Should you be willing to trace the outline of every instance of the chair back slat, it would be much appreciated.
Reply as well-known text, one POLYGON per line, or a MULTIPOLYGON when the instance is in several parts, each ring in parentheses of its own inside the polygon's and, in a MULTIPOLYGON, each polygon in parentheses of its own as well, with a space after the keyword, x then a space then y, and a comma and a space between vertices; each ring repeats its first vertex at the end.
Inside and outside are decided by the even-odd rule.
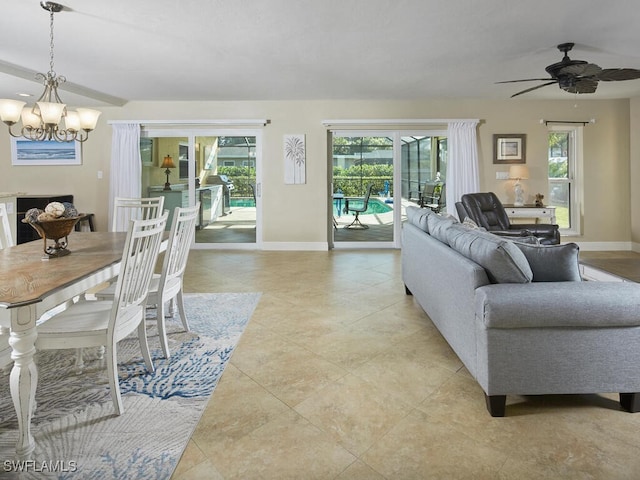
POLYGON ((171 279, 182 276, 185 270, 190 248, 195 235, 195 230, 200 204, 198 201, 194 207, 175 207, 167 251, 165 254, 159 288, 163 288, 171 279))
POLYGON ((10 227, 10 223, 5 203, 0 203, 0 230, 1 228, 0 237, 0 249, 4 249, 15 245, 13 239, 10 227))
POLYGON ((168 211, 159 217, 147 220, 132 220, 128 231, 122 258, 120 272, 118 276, 115 289, 111 320, 109 328, 112 334, 118 330, 120 322, 126 322, 130 316, 144 308, 149 291, 149 287, 156 263, 168 215, 168 211))
POLYGON ((157 218, 163 213, 164 200, 164 196, 149 198, 132 198, 116 197, 114 200, 112 227, 111 231, 116 232, 123 232, 128 230, 130 220, 145 220, 157 218))

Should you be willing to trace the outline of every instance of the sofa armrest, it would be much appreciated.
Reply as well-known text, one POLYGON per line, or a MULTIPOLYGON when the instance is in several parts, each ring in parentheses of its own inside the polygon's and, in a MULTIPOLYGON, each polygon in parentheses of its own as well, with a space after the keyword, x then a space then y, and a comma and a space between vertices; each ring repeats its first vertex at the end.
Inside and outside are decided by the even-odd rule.
POLYGON ((485 328, 538 328, 571 327, 598 328, 640 326, 640 284, 629 282, 536 282, 527 284, 496 284, 483 286, 476 289, 475 300, 476 316, 485 328))

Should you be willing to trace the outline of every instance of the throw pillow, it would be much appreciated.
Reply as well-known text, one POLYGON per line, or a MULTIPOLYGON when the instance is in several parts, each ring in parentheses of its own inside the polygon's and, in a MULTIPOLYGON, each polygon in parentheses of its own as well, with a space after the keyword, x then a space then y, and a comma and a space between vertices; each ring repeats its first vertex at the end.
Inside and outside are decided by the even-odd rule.
POLYGON ((465 217, 462 223, 465 227, 472 229, 476 229, 480 228, 477 223, 467 216, 468 217, 465 217))
POLYGON ((476 230, 470 230, 463 227, 454 226, 450 228, 449 245, 455 250, 484 268, 490 281, 494 283, 527 283, 532 281, 533 273, 525 256, 513 242, 487 232, 476 230))
POLYGON ((420 208, 416 206, 407 206, 406 211, 407 218, 408 222, 414 225, 427 233, 429 233, 428 225, 427 221, 428 215, 433 214, 432 210, 420 208))
POLYGON ((428 229, 429 233, 435 238, 440 241, 446 244, 448 243, 447 233, 447 229, 453 224, 458 223, 455 217, 444 216, 437 214, 433 214, 427 216, 428 229))
POLYGON ((581 281, 578 258, 579 254, 579 246, 574 243, 570 243, 562 245, 530 245, 522 243, 516 243, 517 246, 527 259, 533 273, 533 282, 542 282, 581 281))

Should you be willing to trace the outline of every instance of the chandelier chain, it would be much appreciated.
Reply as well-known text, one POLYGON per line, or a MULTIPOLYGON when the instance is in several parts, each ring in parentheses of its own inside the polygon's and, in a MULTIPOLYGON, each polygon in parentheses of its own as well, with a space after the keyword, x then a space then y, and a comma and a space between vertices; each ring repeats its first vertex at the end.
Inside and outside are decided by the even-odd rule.
POLYGON ((54 74, 54 17, 54 11, 52 6, 49 10, 50 14, 50 70, 49 74, 54 74))

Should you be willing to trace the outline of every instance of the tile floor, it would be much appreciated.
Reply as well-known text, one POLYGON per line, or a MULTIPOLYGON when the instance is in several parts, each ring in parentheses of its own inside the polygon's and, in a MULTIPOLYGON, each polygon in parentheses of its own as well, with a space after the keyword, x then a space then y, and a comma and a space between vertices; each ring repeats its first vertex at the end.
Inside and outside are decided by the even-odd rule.
POLYGON ((187 292, 262 292, 261 300, 175 472, 173 479, 472 479, 640 479, 640 415, 620 411, 617 394, 525 397, 508 397, 506 418, 491 418, 486 410, 482 391, 412 298, 405 295, 401 280, 400 253, 394 250, 311 252, 233 252, 193 250, 185 278, 187 292))

